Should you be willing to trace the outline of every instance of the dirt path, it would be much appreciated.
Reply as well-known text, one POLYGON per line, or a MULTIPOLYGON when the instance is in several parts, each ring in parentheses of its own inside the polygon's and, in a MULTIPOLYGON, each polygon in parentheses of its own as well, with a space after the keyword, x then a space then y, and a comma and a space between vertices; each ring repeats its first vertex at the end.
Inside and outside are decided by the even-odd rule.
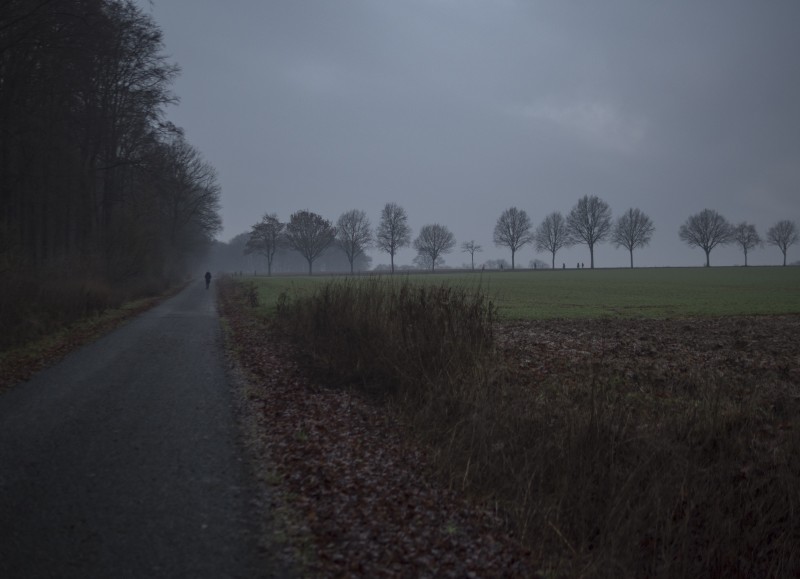
POLYGON ((263 520, 263 509, 250 477, 237 436, 213 293, 197 283, 120 329, 66 357, 61 363, 0 395, 0 577, 238 577, 283 576, 259 549, 259 526, 263 520))

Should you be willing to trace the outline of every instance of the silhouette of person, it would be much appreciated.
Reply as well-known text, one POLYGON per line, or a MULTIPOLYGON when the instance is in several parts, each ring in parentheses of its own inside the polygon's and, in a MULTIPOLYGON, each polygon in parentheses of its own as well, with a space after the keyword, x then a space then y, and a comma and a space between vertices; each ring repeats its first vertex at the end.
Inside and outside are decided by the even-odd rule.
POLYGON ((210 272, 206 271, 204 278, 205 276, 206 289, 210 288, 209 287, 212 276, 210 272))

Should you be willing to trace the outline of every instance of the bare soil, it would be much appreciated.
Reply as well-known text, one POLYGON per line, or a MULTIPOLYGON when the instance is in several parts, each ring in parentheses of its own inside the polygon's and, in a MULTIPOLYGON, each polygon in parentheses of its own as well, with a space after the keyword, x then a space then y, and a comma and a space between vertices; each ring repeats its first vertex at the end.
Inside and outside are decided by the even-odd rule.
POLYGON ((518 379, 535 385, 545 379, 556 377, 566 381, 572 376, 585 376, 587 368, 616 374, 618 380, 672 389, 684 381, 703 373, 716 378, 728 378, 732 383, 773 381, 790 383, 800 386, 800 316, 765 316, 761 317, 743 317, 654 320, 555 320, 509 323, 498 327, 500 348, 518 379))

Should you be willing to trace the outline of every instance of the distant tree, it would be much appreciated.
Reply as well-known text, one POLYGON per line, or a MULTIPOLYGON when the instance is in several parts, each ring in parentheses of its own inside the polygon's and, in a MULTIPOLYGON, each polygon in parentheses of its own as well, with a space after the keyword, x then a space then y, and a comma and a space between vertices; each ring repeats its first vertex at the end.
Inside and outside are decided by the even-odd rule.
POLYGON ((567 230, 574 243, 586 244, 590 251, 590 267, 594 269, 594 245, 607 239, 611 231, 611 210, 607 203, 596 196, 583 196, 567 215, 567 230))
POLYGON ((537 258, 530 261, 529 266, 530 269, 548 269, 552 266, 546 262, 542 260, 537 258))
POLYGON ((634 250, 648 245, 655 229, 651 219, 645 214, 638 209, 631 208, 621 216, 617 220, 612 231, 611 238, 616 247, 624 247, 630 252, 630 267, 633 268, 633 254, 634 250))
POLYGON ((442 255, 451 252, 456 243, 454 236, 447 227, 439 224, 432 224, 423 226, 418 236, 414 241, 413 245, 418 254, 424 262, 430 265, 432 272, 437 264, 441 264, 440 259, 442 255))
POLYGON ((286 228, 286 238, 288 246, 300 253, 306 260, 308 264, 308 274, 312 274, 313 261, 335 240, 336 231, 330 222, 317 214, 307 210, 303 210, 292 214, 286 228))
POLYGON ((689 217, 685 223, 680 227, 679 234, 680 239, 685 242, 691 247, 699 247, 703 249, 706 255, 706 267, 710 267, 710 253, 716 246, 729 244, 733 238, 733 229, 724 217, 713 210, 705 209, 701 212, 689 217))
POLYGON ((419 254, 412 259, 415 266, 419 269, 425 270, 429 270, 433 271, 437 266, 439 267, 444 266, 444 259, 441 257, 437 257, 435 261, 436 262, 432 261, 430 255, 426 254, 419 254))
POLYGON ((768 230, 766 240, 768 244, 777 246, 783 252, 783 266, 786 266, 787 249, 798 242, 798 232, 795 222, 788 220, 782 220, 777 223, 768 230))
POLYGON ((555 258, 557 251, 562 248, 571 246, 573 242, 569 234, 566 221, 560 212, 554 212, 547 216, 537 228, 534 234, 534 238, 536 250, 540 252, 550 251, 552 258, 552 267, 555 268, 555 258))
POLYGON ((509 263, 504 258, 498 258, 500 259, 488 260, 481 266, 485 269, 501 269, 499 270, 509 269, 509 263))
POLYGON ((474 240, 469 241, 461 243, 461 248, 462 252, 470 253, 471 257, 471 269, 474 270, 475 269, 474 258, 474 254, 477 253, 482 252, 482 246, 474 242, 474 240))
POLYGON ((244 249, 244 254, 258 253, 266 257, 268 268, 268 275, 271 275, 273 262, 276 251, 284 242, 282 235, 285 225, 278 219, 277 214, 265 214, 260 222, 252 226, 250 234, 244 249))
POLYGON ((338 244, 345 253, 350 265, 350 274, 354 273, 354 261, 360 256, 364 254, 365 249, 371 245, 372 241, 372 233, 370 223, 365 212, 361 210, 353 209, 342 214, 337 221, 336 236, 338 244))
POLYGON ((498 219, 494 231, 494 243, 498 246, 503 246, 508 247, 511 251, 511 260, 512 270, 515 266, 515 253, 525 245, 533 241, 533 237, 531 231, 531 222, 526 212, 515 207, 511 207, 503 212, 498 219))
POLYGON ((394 256, 398 250, 409 245, 411 240, 411 229, 407 223, 408 219, 405 209, 395 203, 387 203, 382 211, 381 219, 375 234, 375 241, 376 245, 380 250, 389 254, 391 262, 391 272, 394 273, 394 256))
POLYGON ((754 225, 745 222, 741 222, 733 228, 733 239, 743 250, 745 262, 745 266, 749 265, 747 260, 749 250, 750 250, 762 245, 762 241, 754 225))

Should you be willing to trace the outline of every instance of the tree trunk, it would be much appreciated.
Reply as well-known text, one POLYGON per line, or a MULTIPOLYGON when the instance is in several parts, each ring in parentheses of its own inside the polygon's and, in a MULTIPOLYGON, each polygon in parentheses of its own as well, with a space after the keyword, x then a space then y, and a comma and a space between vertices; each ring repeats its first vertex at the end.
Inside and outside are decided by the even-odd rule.
POLYGON ((630 266, 632 270, 634 268, 633 259, 633 251, 631 248, 630 253, 630 266))
POLYGON ((515 251, 513 248, 511 252, 512 262, 512 270, 516 269, 515 268, 515 251))
POLYGON ((590 253, 590 268, 593 269, 594 269, 594 265, 593 248, 593 244, 591 244, 589 245, 590 253))
POLYGON ((709 250, 705 250, 707 260, 706 265, 706 267, 710 267, 710 252, 709 250))

